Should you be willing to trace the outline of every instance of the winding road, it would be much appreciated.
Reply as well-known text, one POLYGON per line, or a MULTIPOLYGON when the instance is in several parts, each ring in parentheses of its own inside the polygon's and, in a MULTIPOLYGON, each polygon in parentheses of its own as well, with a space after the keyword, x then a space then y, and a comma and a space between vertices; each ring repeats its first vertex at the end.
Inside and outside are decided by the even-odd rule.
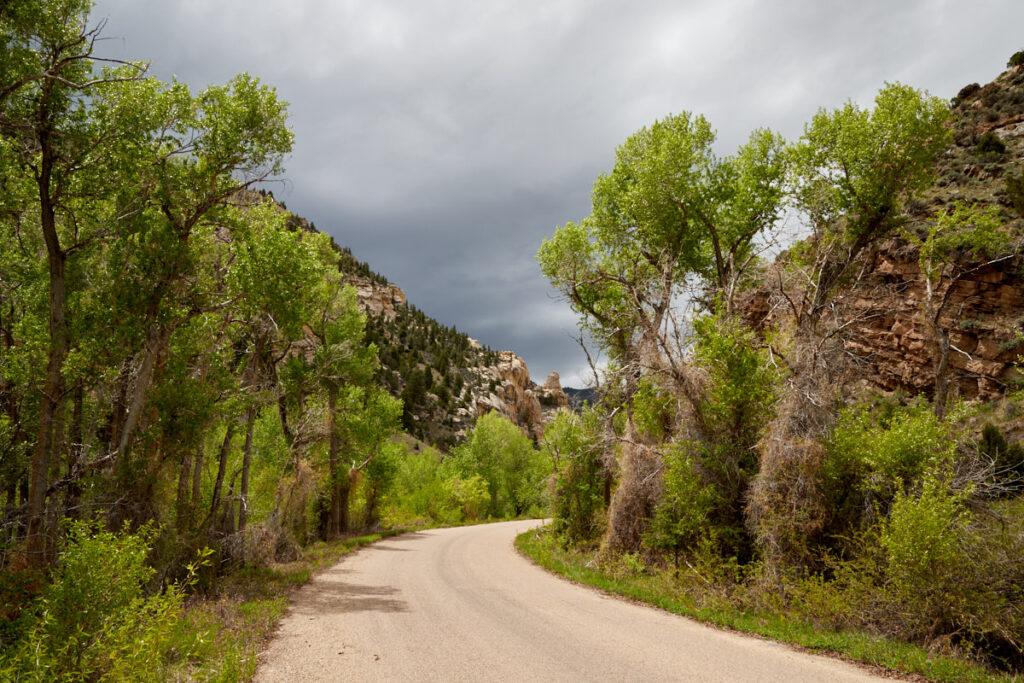
POLYGON ((797 651, 783 645, 718 630, 669 613, 624 601, 559 579, 519 556, 512 545, 517 533, 539 526, 538 520, 415 532, 383 540, 348 557, 298 591, 275 639, 261 658, 255 681, 657 681, 735 681, 836 682, 878 680, 864 670, 840 661, 797 651))

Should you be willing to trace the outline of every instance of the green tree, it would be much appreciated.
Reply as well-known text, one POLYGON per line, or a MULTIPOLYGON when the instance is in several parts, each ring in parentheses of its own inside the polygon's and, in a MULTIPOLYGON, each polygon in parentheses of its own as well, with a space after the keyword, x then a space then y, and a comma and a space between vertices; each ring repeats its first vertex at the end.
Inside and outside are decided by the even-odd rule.
POLYGON ((650 485, 661 466, 656 450, 638 433, 634 421, 633 398, 642 374, 656 375, 666 391, 696 406, 702 397, 687 368, 682 326, 672 307, 690 284, 701 284, 707 305, 718 299, 728 310, 744 275, 756 261, 755 240, 773 227, 784 205, 783 185, 788 159, 782 139, 769 131, 757 130, 735 156, 720 159, 712 153, 715 134, 705 117, 684 113, 658 121, 630 137, 617 150, 614 168, 594 181, 592 214, 581 222, 564 224, 542 246, 537 255, 544 273, 581 317, 581 325, 607 353, 615 374, 606 383, 620 389, 626 415, 624 440, 619 449, 624 473, 611 508, 610 544, 635 551, 641 539, 646 511, 652 508, 658 487, 650 485))
POLYGON ((464 444, 456 448, 452 456, 450 465, 460 478, 465 480, 477 474, 486 482, 490 495, 487 514, 492 517, 517 517, 536 509, 543 501, 543 481, 551 472, 550 462, 534 448, 531 440, 522 433, 518 427, 497 413, 491 412, 479 418, 464 444))
POLYGON ((601 435, 599 420, 594 409, 588 409, 582 417, 568 411, 561 411, 546 425, 541 447, 546 456, 551 459, 556 477, 553 505, 554 528, 569 545, 594 538, 601 531, 600 513, 603 509, 604 467, 602 460, 601 435))
POLYGON ((823 318, 851 267, 868 247, 905 225, 908 219, 905 208, 933 179, 935 160, 951 141, 951 133, 945 125, 950 113, 947 102, 901 84, 887 84, 876 96, 874 109, 864 109, 851 102, 834 111, 818 111, 793 149, 795 203, 811 223, 812 235, 790 254, 801 295, 782 292, 795 320, 792 348, 785 354, 791 376, 781 397, 779 411, 761 445, 761 468, 751 487, 747 511, 748 525, 755 530, 769 572, 810 561, 810 540, 823 529, 829 512, 824 505, 821 439, 826 439, 834 423, 839 395, 836 390, 843 365, 842 330, 823 318))

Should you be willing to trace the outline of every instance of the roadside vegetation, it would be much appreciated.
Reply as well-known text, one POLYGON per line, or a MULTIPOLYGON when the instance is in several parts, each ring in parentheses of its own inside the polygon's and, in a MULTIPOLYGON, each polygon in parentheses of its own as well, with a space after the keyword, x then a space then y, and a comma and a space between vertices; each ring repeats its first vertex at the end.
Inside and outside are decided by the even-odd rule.
MULTIPOLYGON (((579 324, 606 362, 594 371, 595 402, 580 415, 565 414, 548 427, 542 446, 556 465, 551 530, 521 537, 519 546, 539 563, 573 579, 716 623, 942 680, 997 680, 1024 672, 1024 448, 1014 441, 1024 396, 1009 377, 987 403, 958 399, 955 389, 976 380, 953 370, 962 313, 971 297, 958 288, 965 279, 1000 268, 1020 271, 1024 224, 1012 201, 966 204, 953 194, 922 200, 953 137, 948 103, 906 85, 886 84, 868 108, 853 103, 817 113, 795 142, 759 129, 730 157, 714 153, 715 132, 705 117, 684 111, 639 130, 618 148, 612 169, 595 180, 591 215, 560 227, 539 249, 540 268, 579 316, 579 324), (901 290, 916 299, 915 337, 932 360, 928 395, 880 391, 864 380, 872 349, 848 343, 871 318, 887 313, 853 305, 870 253, 884 241, 902 244, 917 260, 901 290), (804 238, 780 251, 786 218, 803 222, 804 238), (750 316, 750 302, 761 302, 767 314, 750 316)), ((1024 328, 1016 327, 1003 347, 1008 354, 1019 345, 1024 328)), ((957 145, 971 147, 966 124, 958 125, 957 145)))
MULTIPOLYGON (((199 91, 150 77, 145 62, 107 60, 100 54, 102 21, 91 20, 89 0, 10 0, 0 8, 0 416, 0 680, 245 680, 253 674, 256 654, 287 606, 287 591, 343 554, 399 527, 463 523, 532 514, 546 507, 549 463, 515 425, 488 415, 449 454, 418 443, 402 427, 426 434, 420 413, 467 397, 461 369, 447 367, 469 349, 469 338, 403 308, 396 335, 416 353, 396 355, 379 319, 367 323, 345 274, 381 279, 330 240, 290 214, 268 192, 293 144, 285 104, 272 88, 245 74, 199 91), (380 343, 390 364, 409 373, 404 378, 382 365, 380 343)), ((450 449, 456 432, 450 425, 437 441, 450 449)), ((493 351, 478 349, 479 361, 493 360, 493 351)))
POLYGON ((843 658, 909 674, 918 674, 935 681, 964 681, 974 683, 1007 683, 1020 680, 1019 676, 996 672, 975 661, 931 651, 927 648, 868 630, 822 624, 814 610, 805 610, 798 600, 786 602, 747 584, 713 574, 714 568, 693 564, 678 572, 669 566, 648 563, 635 554, 627 554, 614 558, 603 556, 596 546, 567 548, 558 535, 548 528, 522 533, 515 542, 518 550, 540 566, 569 580, 716 626, 799 646, 813 652, 838 654, 843 658))
MULTIPOLYGON (((198 92, 151 78, 144 62, 112 62, 93 55, 99 35, 87 0, 9 0, 0 6, 0 574, 0 677, 6 680, 245 679, 287 603, 287 592, 345 553, 395 529, 553 514, 552 531, 520 541, 538 561, 572 577, 718 623, 946 680, 995 680, 1024 670, 1024 450, 1018 440, 1024 396, 1008 377, 987 405, 958 398, 958 332, 979 323, 963 318, 958 286, 981 272, 1022 266, 1021 167, 1007 152, 1016 142, 990 131, 957 137, 1005 187, 984 202, 922 201, 954 139, 948 103, 905 85, 887 84, 868 109, 852 103, 816 115, 796 142, 761 128, 730 156, 718 157, 711 123, 693 112, 667 116, 625 140, 610 171, 595 181, 591 216, 560 227, 538 252, 544 274, 569 303, 607 363, 595 371, 593 405, 553 419, 539 445, 498 414, 484 415, 468 433, 424 422, 473 396, 455 359, 470 343, 462 334, 427 324, 418 311, 401 311, 396 335, 365 318, 344 278, 353 257, 273 203, 262 184, 279 177, 292 144, 286 106, 272 88, 245 74, 198 92), (916 254, 917 341, 933 361, 925 395, 878 392, 856 378, 866 358, 846 343, 867 313, 846 298, 872 248, 894 238, 916 254), (784 217, 803 221, 806 239, 783 245, 784 217), (755 322, 744 313, 755 292, 771 312, 755 322), (380 348, 397 338, 413 355, 380 348)), ((1012 117, 1022 99, 987 86, 957 96, 998 103, 985 127, 1012 117)), ((1023 322, 1009 321, 998 353, 1018 356, 1023 322)), ((475 360, 494 361, 492 350, 478 349, 475 360)))

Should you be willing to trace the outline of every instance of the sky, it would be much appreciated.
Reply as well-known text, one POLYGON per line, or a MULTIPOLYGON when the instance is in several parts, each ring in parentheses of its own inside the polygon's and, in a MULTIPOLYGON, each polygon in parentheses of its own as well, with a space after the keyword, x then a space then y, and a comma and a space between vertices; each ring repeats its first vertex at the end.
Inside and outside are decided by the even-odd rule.
POLYGON ((153 76, 185 82, 197 90, 245 71, 274 87, 287 102, 296 142, 283 177, 267 188, 293 212, 306 218, 404 290, 411 304, 496 349, 512 349, 526 361, 535 382, 557 369, 565 386, 583 386, 590 371, 576 341, 576 316, 545 280, 534 257, 542 241, 562 225, 589 215, 592 182, 613 164, 615 148, 641 127, 681 110, 704 114, 718 131, 717 154, 730 155, 757 127, 769 127, 794 140, 817 109, 838 107, 849 99, 867 107, 884 82, 900 81, 948 99, 970 82, 988 83, 1002 71, 1011 54, 1024 48, 1024 3, 1019 0, 693 0, 680 2, 547 0, 97 0, 91 22, 106 21, 98 56, 148 60, 153 76))

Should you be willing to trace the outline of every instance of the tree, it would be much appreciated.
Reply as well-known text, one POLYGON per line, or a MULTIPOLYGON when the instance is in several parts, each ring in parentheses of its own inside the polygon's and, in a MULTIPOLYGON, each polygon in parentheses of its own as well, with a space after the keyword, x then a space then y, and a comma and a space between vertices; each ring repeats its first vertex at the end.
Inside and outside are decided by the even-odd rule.
POLYGON ((951 133, 945 125, 949 116, 948 103, 919 90, 896 83, 886 85, 877 93, 874 109, 864 109, 852 102, 832 111, 819 110, 793 149, 796 206, 808 217, 812 231, 809 252, 801 265, 809 282, 796 315, 803 331, 811 334, 838 285, 849 268, 866 248, 906 224, 905 205, 929 185, 934 177, 934 161, 951 142, 951 133))
MULTIPOLYGON (((37 226, 48 269, 46 371, 42 378, 29 485, 27 551, 32 562, 42 563, 45 543, 42 523, 58 454, 68 451, 67 475, 60 483, 72 498, 84 465, 83 416, 99 404, 99 395, 88 396, 88 380, 96 378, 104 363, 120 364, 106 438, 109 451, 89 466, 116 460, 125 483, 146 482, 149 476, 137 476, 137 463, 150 470, 160 467, 161 439, 148 439, 145 456, 134 463, 131 448, 141 430, 161 424, 154 402, 176 331, 208 311, 194 295, 201 292, 198 241, 210 236, 229 199, 240 189, 279 171, 282 157, 290 148, 292 136, 285 125, 285 108, 272 91, 245 75, 225 86, 209 88, 194 98, 182 84, 165 85, 144 77, 144 64, 124 63, 100 70, 105 61, 92 54, 100 29, 87 26, 89 3, 75 0, 42 3, 31 0, 15 0, 0 9, 1 59, 5 67, 0 78, 0 166, 4 167, 5 206, 0 218, 19 232, 37 226), (82 334, 97 322, 99 307, 104 306, 111 338, 106 347, 82 334), (65 426, 68 395, 74 397, 70 430, 65 426), (102 280, 95 273, 118 272, 122 279, 102 280)), ((28 434, 21 413, 19 435, 28 434)))
POLYGON ((792 348, 785 354, 790 375, 781 397, 777 416, 769 425, 761 450, 760 470, 752 485, 747 508, 748 524, 754 531, 770 572, 809 561, 809 540, 823 528, 827 513, 824 504, 820 444, 834 424, 842 377, 842 326, 833 324, 835 316, 824 316, 851 267, 867 248, 907 223, 906 205, 932 181, 936 156, 949 145, 951 134, 946 125, 949 104, 922 91, 898 84, 887 84, 876 96, 874 109, 864 109, 851 102, 832 112, 821 110, 812 119, 793 151, 796 205, 809 219, 812 233, 802 246, 790 251, 790 261, 802 291, 797 297, 782 291, 795 320, 792 348))
POLYGON ((559 412, 552 421, 547 424, 541 446, 544 453, 552 461, 556 478, 553 504, 554 530, 565 539, 566 544, 589 540, 599 533, 601 527, 599 513, 603 507, 604 468, 601 456, 600 424, 594 409, 588 409, 582 417, 565 410, 559 412))
POLYGON ((735 157, 719 159, 711 152, 715 135, 705 117, 685 113, 660 120, 630 137, 617 150, 614 168, 594 182, 592 214, 580 223, 568 223, 542 244, 538 256, 543 272, 581 317, 581 325, 607 351, 615 375, 606 385, 619 386, 627 420, 620 446, 623 476, 612 504, 609 545, 635 551, 640 542, 645 519, 653 510, 660 459, 634 428, 632 401, 642 374, 652 375, 669 392, 694 407, 702 400, 684 360, 686 333, 673 312, 673 306, 690 285, 700 285, 707 306, 718 300, 728 309, 743 276, 756 258, 755 240, 774 225, 782 209, 784 177, 787 161, 783 139, 767 130, 756 131, 735 157))
POLYGON ((467 438, 466 442, 455 449, 450 465, 464 481, 476 473, 486 481, 490 496, 487 514, 492 517, 513 517, 523 515, 542 502, 542 482, 550 473, 550 462, 534 448, 531 440, 522 433, 518 427, 497 413, 491 412, 479 418, 467 438))
POLYGON ((63 366, 70 349, 67 279, 68 260, 91 243, 100 227, 82 206, 82 197, 96 191, 94 184, 109 186, 117 166, 96 150, 116 147, 119 138, 134 131, 117 119, 97 120, 89 116, 90 100, 100 91, 120 81, 138 79, 145 69, 133 63, 120 70, 96 74, 93 69, 93 50, 99 30, 87 28, 89 3, 79 0, 62 0, 52 3, 21 1, 5 4, 0 15, 0 61, 6 66, 0 79, 0 134, 4 139, 3 154, 16 156, 2 165, 18 164, 27 170, 37 196, 30 210, 37 214, 48 266, 49 313, 47 362, 29 482, 27 554, 30 562, 37 565, 44 563, 45 541, 42 527, 49 472, 55 451, 54 427, 65 392, 63 366))

